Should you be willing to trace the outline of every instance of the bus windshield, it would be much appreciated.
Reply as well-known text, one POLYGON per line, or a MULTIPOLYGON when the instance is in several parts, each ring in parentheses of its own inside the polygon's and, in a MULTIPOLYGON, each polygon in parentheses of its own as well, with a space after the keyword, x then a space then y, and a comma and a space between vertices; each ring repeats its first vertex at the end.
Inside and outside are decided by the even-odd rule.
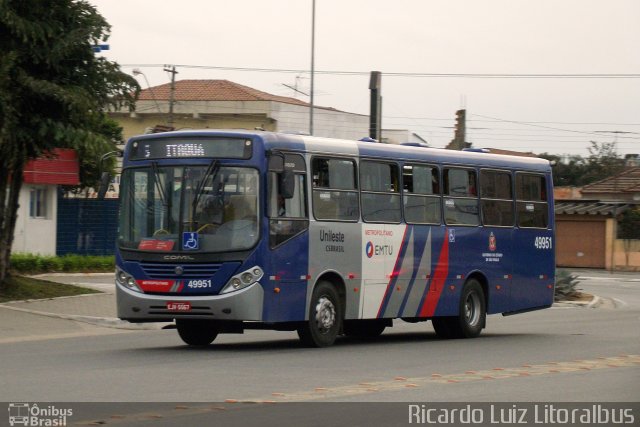
POLYGON ((252 168, 236 167, 221 167, 214 161, 208 166, 160 166, 155 163, 150 167, 125 169, 122 179, 120 223, 118 243, 121 248, 148 251, 179 252, 223 252, 250 249, 258 240, 258 171, 252 168))

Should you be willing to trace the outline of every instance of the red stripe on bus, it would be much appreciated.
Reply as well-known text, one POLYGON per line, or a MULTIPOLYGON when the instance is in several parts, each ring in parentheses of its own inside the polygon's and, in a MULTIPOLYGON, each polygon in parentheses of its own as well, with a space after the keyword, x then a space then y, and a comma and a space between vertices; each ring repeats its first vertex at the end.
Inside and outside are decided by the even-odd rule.
POLYGON ((432 317, 434 314, 444 286, 444 284, 448 274, 448 262, 449 258, 448 251, 448 236, 445 234, 442 247, 432 281, 426 295, 420 312, 418 317, 432 317))

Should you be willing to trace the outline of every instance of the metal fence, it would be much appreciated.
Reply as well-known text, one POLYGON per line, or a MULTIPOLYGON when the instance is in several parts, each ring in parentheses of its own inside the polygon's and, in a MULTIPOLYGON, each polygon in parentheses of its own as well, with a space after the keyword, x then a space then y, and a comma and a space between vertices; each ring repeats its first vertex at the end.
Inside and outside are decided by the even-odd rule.
POLYGON ((59 194, 58 201, 57 230, 57 240, 56 255, 70 254, 93 255, 113 255, 117 235, 119 199, 106 199, 102 200, 92 199, 79 199, 65 198, 59 194))

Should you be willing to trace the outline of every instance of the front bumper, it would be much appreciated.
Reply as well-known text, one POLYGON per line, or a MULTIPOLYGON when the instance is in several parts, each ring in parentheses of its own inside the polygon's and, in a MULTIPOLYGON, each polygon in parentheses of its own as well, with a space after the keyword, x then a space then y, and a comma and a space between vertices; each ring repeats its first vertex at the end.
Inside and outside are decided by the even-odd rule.
POLYGON ((133 291, 121 285, 116 282, 116 294, 118 318, 136 323, 147 322, 161 322, 172 321, 177 318, 199 319, 206 320, 221 320, 262 321, 264 294, 262 286, 258 283, 241 290, 221 295, 207 296, 183 296, 151 295, 133 291), (187 311, 176 311, 167 309, 167 303, 190 303, 191 309, 187 311))

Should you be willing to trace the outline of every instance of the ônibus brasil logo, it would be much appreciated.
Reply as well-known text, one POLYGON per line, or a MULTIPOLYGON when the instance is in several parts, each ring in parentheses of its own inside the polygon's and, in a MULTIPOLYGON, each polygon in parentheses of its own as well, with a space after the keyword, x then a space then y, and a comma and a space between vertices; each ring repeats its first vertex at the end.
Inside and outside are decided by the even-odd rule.
POLYGON ((27 426, 67 426, 68 417, 73 416, 73 409, 67 408, 59 408, 53 405, 48 405, 41 408, 38 404, 20 403, 10 403, 8 407, 9 425, 13 427, 18 425, 27 426))

